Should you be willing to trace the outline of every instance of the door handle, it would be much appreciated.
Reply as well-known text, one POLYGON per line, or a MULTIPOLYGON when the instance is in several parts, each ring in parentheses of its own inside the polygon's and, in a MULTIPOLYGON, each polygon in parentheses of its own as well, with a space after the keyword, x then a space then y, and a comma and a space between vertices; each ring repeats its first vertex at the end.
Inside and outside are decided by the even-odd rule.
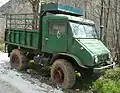
POLYGON ((44 39, 47 41, 50 39, 46 38, 44 39))

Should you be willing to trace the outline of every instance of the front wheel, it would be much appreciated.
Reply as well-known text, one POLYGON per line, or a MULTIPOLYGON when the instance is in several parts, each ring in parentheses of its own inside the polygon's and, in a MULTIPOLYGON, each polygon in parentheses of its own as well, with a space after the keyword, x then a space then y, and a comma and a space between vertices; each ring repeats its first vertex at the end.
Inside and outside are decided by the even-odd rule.
POLYGON ((76 76, 75 71, 72 65, 69 61, 63 59, 59 59, 55 61, 52 66, 51 71, 51 76, 52 80, 55 84, 59 85, 63 88, 72 88, 74 85, 76 80, 76 76))

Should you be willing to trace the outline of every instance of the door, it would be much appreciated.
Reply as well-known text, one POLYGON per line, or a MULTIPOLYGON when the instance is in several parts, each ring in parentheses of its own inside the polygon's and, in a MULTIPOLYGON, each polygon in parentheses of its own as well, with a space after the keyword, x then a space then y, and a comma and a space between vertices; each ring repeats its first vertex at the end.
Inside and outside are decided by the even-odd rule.
POLYGON ((67 22, 60 20, 48 20, 47 23, 46 28, 48 28, 47 31, 47 33, 46 33, 44 38, 45 42, 45 46, 46 48, 45 49, 50 52, 66 52, 67 50, 67 22))

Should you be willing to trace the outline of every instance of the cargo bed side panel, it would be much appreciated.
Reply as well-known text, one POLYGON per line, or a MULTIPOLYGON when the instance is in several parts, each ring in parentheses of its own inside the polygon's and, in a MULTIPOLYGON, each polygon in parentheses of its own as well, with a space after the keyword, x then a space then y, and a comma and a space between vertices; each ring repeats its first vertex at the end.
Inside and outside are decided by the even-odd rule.
POLYGON ((36 31, 27 31, 13 30, 8 29, 4 32, 7 33, 5 35, 5 39, 6 43, 16 45, 23 47, 28 48, 38 49, 38 33, 40 32, 36 31))

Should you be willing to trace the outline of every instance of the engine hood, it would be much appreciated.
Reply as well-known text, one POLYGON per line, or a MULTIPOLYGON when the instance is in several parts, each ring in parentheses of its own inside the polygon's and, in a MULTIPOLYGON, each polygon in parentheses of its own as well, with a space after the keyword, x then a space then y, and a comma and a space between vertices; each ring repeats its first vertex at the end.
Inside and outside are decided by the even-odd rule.
POLYGON ((94 56, 102 55, 110 53, 110 52, 106 47, 100 40, 96 39, 76 39, 79 44, 80 44, 88 51, 94 56))

